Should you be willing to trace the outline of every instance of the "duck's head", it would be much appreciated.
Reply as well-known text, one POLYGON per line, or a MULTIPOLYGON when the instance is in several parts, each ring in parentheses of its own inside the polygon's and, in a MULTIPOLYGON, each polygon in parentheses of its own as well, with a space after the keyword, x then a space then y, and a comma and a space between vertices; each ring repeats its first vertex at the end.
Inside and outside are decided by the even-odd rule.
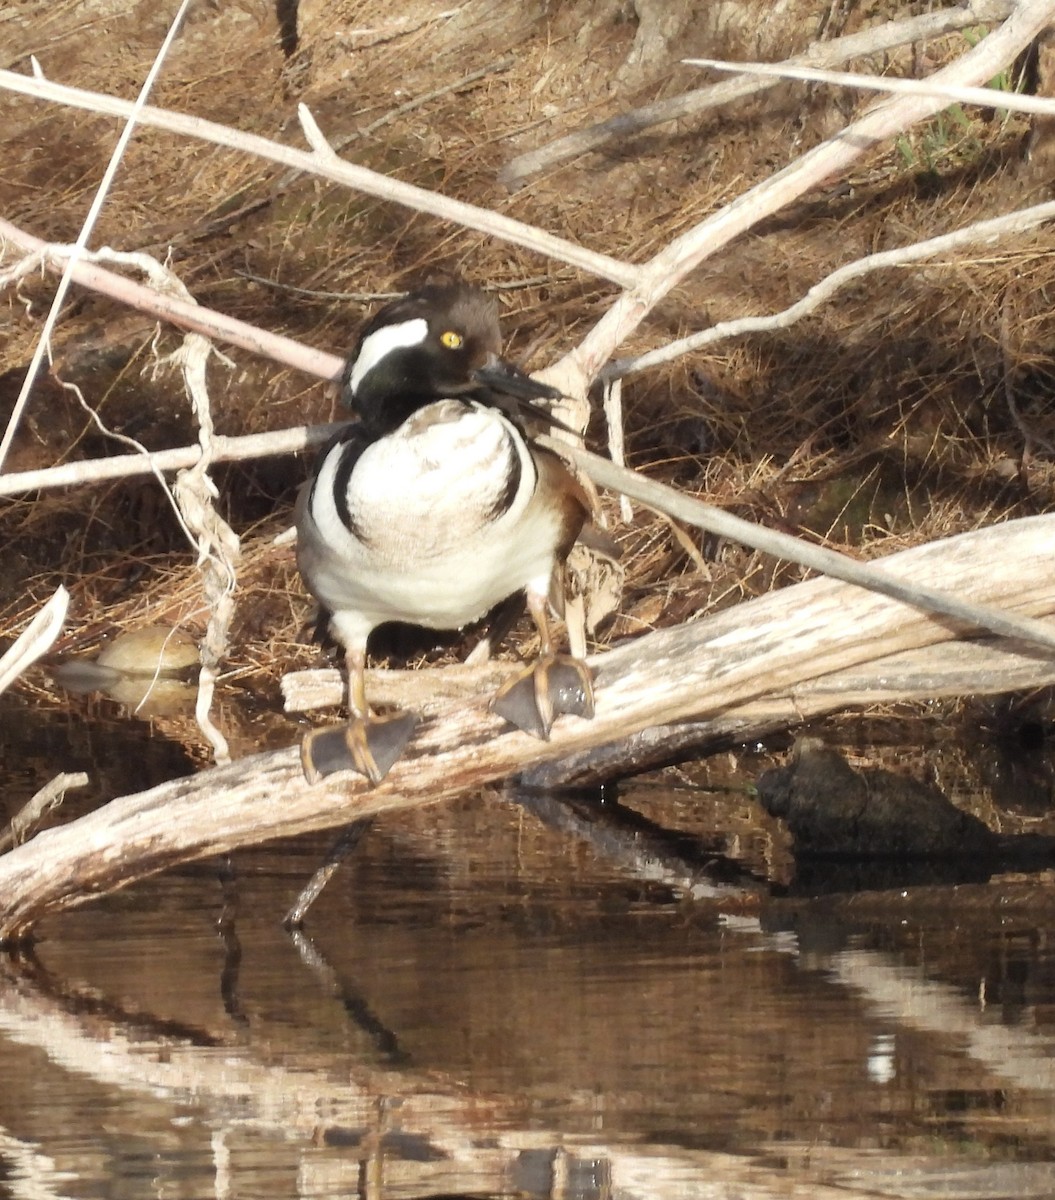
POLYGON ((474 399, 504 407, 503 400, 526 402, 559 398, 559 392, 536 381, 500 357, 501 341, 496 303, 481 290, 465 283, 429 284, 385 306, 364 326, 342 376, 342 398, 373 433, 382 434, 398 426, 414 411, 441 398, 474 399))

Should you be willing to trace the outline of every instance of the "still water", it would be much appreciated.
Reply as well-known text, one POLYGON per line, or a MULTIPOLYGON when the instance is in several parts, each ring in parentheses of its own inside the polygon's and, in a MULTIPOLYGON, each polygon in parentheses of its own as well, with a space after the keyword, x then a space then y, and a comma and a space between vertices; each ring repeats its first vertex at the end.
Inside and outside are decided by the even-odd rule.
MULTIPOLYGON (((693 900, 670 879, 634 871, 509 800, 493 794, 376 821, 293 938, 279 920, 328 847, 326 837, 276 845, 175 872, 45 922, 33 955, 0 962, 0 1197, 171 1197, 558 1198, 562 1200, 694 1200, 698 1197, 1049 1197, 1055 1195, 1055 957, 1048 931, 1055 893, 1048 873, 997 876, 989 882, 800 900, 768 894, 760 901, 693 900)), ((753 803, 741 788, 768 759, 724 760, 725 793, 665 792, 670 776, 622 793, 626 806, 685 820, 708 806, 730 818, 715 847, 738 852, 758 872, 773 867, 779 848, 758 822, 736 827, 753 803)))

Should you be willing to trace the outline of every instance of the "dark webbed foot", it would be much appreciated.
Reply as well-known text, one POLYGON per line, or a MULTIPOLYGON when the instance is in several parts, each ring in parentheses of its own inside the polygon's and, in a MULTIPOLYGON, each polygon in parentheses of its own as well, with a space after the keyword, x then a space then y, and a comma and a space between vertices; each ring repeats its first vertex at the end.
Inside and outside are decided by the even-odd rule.
POLYGON ((559 714, 570 714, 589 719, 594 716, 594 695, 590 670, 582 660, 569 655, 543 654, 535 663, 503 686, 492 701, 492 710, 518 728, 543 740, 548 740, 553 722, 559 714))
POLYGON ((377 785, 400 757, 418 725, 418 718, 412 713, 398 712, 389 715, 354 718, 346 724, 314 730, 305 735, 301 745, 301 758, 305 776, 311 784, 338 771, 353 770, 366 777, 373 785, 377 785))

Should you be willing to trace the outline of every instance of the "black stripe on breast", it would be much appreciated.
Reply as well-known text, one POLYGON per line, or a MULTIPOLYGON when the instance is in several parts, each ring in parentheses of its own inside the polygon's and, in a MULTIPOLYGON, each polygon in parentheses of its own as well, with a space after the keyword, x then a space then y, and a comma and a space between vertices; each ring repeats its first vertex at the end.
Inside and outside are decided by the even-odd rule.
MULTIPOLYGON (((338 451, 340 456, 333 479, 334 501, 338 518, 354 537, 361 541, 366 540, 350 509, 348 501, 349 484, 356 464, 369 443, 369 439, 354 425, 340 431, 329 446, 325 448, 320 456, 320 464, 330 452, 338 451)), ((315 492, 319 485, 319 477, 317 472, 312 488, 311 499, 314 503, 315 492)))
POLYGON ((365 443, 357 439, 343 448, 334 478, 335 502, 338 515, 342 523, 357 540, 363 543, 367 540, 363 531, 356 521, 349 507, 348 496, 350 482, 353 471, 365 447, 365 443))
POLYGON ((507 436, 505 440, 507 451, 507 467, 504 487, 493 503, 487 514, 487 519, 492 522, 497 521, 511 508, 517 497, 522 481, 523 472, 521 458, 512 436, 507 436))

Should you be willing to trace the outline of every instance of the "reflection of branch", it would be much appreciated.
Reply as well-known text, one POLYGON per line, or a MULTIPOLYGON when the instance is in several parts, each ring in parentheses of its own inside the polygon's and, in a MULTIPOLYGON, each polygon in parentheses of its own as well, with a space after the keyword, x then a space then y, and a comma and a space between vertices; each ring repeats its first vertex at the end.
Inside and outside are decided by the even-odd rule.
POLYGON ((313 950, 310 943, 298 932, 303 925, 306 912, 313 905, 346 858, 357 846, 372 824, 372 819, 366 818, 352 823, 342 830, 328 852, 322 864, 316 869, 308 883, 301 890, 293 904, 283 918, 283 926, 293 934, 294 943, 304 960, 308 963, 308 949, 313 950))
POLYGON ((13 1200, 51 1200, 68 1200, 70 1175, 69 1170, 60 1170, 55 1162, 43 1149, 40 1144, 28 1140, 23 1136, 15 1136, 5 1128, 0 1128, 0 1153, 5 1163, 5 1189, 13 1200))
MULTIPOLYGON (((511 160, 499 173, 500 181, 511 188, 519 187, 529 176, 619 139, 630 137, 657 125, 691 116, 742 99, 773 87, 774 83, 746 76, 661 100, 572 133, 511 160)), ((882 52, 986 21, 1003 20, 1014 6, 1007 0, 983 3, 975 1, 954 9, 948 9, 878 25, 857 33, 814 44, 805 52, 787 60, 787 66, 834 66, 854 58, 882 52)))
MULTIPOLYGON (((148 1097, 152 1106, 168 1106, 190 1130, 226 1136, 251 1133, 270 1163, 299 1165, 316 1185, 321 1162, 341 1169, 341 1185, 326 1194, 382 1195, 378 1188, 361 1191, 362 1179, 397 1178, 399 1195, 446 1195, 461 1182, 471 1194, 510 1195, 525 1178, 525 1157, 534 1160, 537 1173, 557 1160, 577 1179, 600 1173, 612 1194, 631 1200, 683 1195, 685 1180, 718 1180, 743 1200, 765 1200, 779 1190, 786 1193, 787 1176, 745 1155, 666 1145, 656 1139, 639 1146, 630 1137, 609 1137, 597 1128, 598 1094, 591 1088, 561 1098, 568 1125, 595 1132, 573 1133, 547 1127, 544 1114, 520 1097, 491 1096, 420 1074, 369 1067, 347 1058, 348 1070, 335 1070, 333 1054, 291 1066, 261 1062, 251 1048, 227 1044, 219 1054, 163 1026, 154 1032, 143 1019, 124 1020, 82 1008, 72 999, 51 995, 37 973, 6 958, 0 961, 0 1030, 8 1041, 33 1048, 51 1064, 128 1098, 148 1097)), ((31 1194, 39 1200, 66 1195, 78 1164, 70 1157, 58 1188, 46 1158, 28 1155, 21 1139, 13 1160, 28 1167, 27 1178, 40 1186, 31 1194)), ((143 1140, 142 1111, 139 1105, 115 1103, 106 1113, 108 1137, 143 1140)), ((90 1105, 67 1105, 63 1136, 91 1145, 98 1113, 90 1105)), ((830 1188, 814 1180, 808 1191, 813 1200, 868 1200, 865 1192, 852 1187, 830 1188)), ((580 1194, 573 1188, 546 1189, 546 1194, 580 1194)), ((229 1194, 217 1177, 216 1195, 229 1194)), ((0 1130, 0 1151, 6 1151, 7 1137, 0 1130)))
MULTIPOLYGON (((679 627, 658 631, 592 659, 596 678, 596 716, 590 721, 569 717, 557 722, 548 743, 511 729, 486 708, 486 695, 469 704, 455 702, 422 724, 409 750, 380 785, 370 789, 363 780, 338 776, 314 787, 305 783, 296 747, 260 754, 116 800, 67 826, 51 829, 0 858, 0 939, 21 939, 43 914, 71 907, 177 864, 276 838, 341 826, 364 816, 441 801, 555 760, 625 740, 649 727, 714 716, 751 700, 786 695, 792 686, 895 653, 956 638, 957 628, 897 602, 827 579, 814 579, 679 627)), ((885 570, 974 600, 1036 614, 1055 610, 1055 583, 1049 565, 1055 555, 1055 516, 1045 515, 1006 523, 899 553, 885 562, 885 570)))
MULTIPOLYGON (((1055 1092, 1055 1068, 1051 1037, 990 1019, 976 1000, 967 998, 967 992, 944 982, 927 978, 921 966, 904 966, 888 953, 867 949, 843 949, 822 958, 814 949, 802 965, 812 973, 820 969, 824 977, 859 995, 884 1023, 921 1030, 955 1040, 958 1055, 964 1053, 1000 1077, 1011 1081, 1017 1088, 1055 1092)), ((805 931, 814 923, 830 935, 834 919, 844 918, 850 927, 868 922, 867 897, 855 895, 845 905, 828 896, 819 901, 778 903, 768 912, 767 925, 805 931)), ((947 917, 949 888, 896 891, 898 920, 910 923, 919 911, 927 911, 928 894, 935 905, 935 929, 947 917)), ((763 941, 776 953, 802 955, 801 947, 781 934, 766 934, 763 941)), ((993 919, 1002 924, 1012 919, 1011 899, 1002 889, 988 902, 999 910, 993 919)), ((872 894, 884 922, 890 919, 892 893, 872 894)), ((728 925, 745 934, 758 926, 753 918, 733 918, 728 925)), ((967 901, 972 889, 964 887, 960 896, 962 918, 977 910, 967 901)), ((1037 891, 1030 888, 1027 903, 1032 923, 1037 919, 1037 891)))
POLYGON ((618 865, 621 873, 653 883, 663 884, 695 900, 743 898, 769 890, 738 863, 700 846, 697 840, 667 830, 633 810, 614 804, 601 805, 577 799, 574 795, 513 785, 505 790, 503 796, 535 815, 543 824, 587 842, 603 858, 618 865))
POLYGON ((410 1063, 410 1056, 401 1048, 397 1034, 380 1020, 363 996, 343 982, 309 937, 298 929, 293 929, 290 934, 293 945, 305 966, 314 974, 318 981, 342 1006, 355 1027, 369 1038, 378 1054, 387 1066, 406 1068, 410 1063))
MULTIPOLYGON (((49 978, 30 963, 5 958, 1 964, 5 985, 0 991, 0 1028, 10 1041, 44 1047, 50 1059, 62 1068, 125 1091, 166 1095, 170 1103, 206 1105, 205 1118, 228 1128, 269 1130, 310 1140, 320 1125, 319 1096, 326 1096, 326 1123, 365 1131, 375 1125, 379 1097, 396 1091, 402 1081, 393 1073, 362 1070, 357 1081, 339 1082, 327 1071, 288 1071, 263 1065, 225 1039, 137 1014, 123 1015, 113 1006, 82 1000, 79 993, 64 995, 49 988, 49 978), (201 1046, 226 1045, 221 1057, 200 1053, 201 1046)), ((448 1132, 457 1137, 455 1122, 448 1132)))
POLYGON ((982 1063, 998 1077, 1012 1081, 1017 1088, 1055 1092, 1055 1061, 1052 1057, 1052 1040, 1028 1030, 1012 1028, 1005 1023, 988 1021, 977 1003, 967 1001, 961 992, 943 983, 926 979, 919 968, 906 967, 890 961, 889 957, 875 952, 850 950, 835 954, 827 965, 827 976, 863 996, 888 1021, 954 1038, 959 1051, 982 1063))

